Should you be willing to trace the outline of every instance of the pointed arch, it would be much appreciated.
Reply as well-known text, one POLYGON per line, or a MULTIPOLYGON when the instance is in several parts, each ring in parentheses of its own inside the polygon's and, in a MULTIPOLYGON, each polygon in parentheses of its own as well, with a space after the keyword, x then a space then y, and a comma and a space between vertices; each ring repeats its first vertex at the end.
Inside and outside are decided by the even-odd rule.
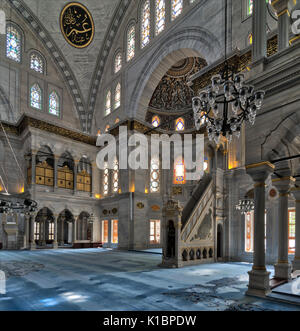
POLYGON ((145 0, 143 4, 142 8, 141 31, 141 48, 143 48, 147 45, 149 44, 150 40, 151 20, 151 17, 150 0, 145 0))
POLYGON ((128 27, 127 34, 127 62, 128 62, 133 59, 135 55, 136 39, 136 33, 135 24, 133 23, 128 27))
POLYGON ((60 115, 60 99, 56 91, 52 91, 49 96, 49 113, 51 114, 59 117, 60 115))
POLYGON ((6 54, 7 58, 20 63, 21 62, 22 50, 22 44, 23 40, 21 31, 16 24, 12 23, 8 23, 6 27, 6 54))
POLYGON ((36 51, 32 51, 30 55, 30 69, 36 72, 43 74, 45 73, 45 61, 43 57, 40 53, 36 51))

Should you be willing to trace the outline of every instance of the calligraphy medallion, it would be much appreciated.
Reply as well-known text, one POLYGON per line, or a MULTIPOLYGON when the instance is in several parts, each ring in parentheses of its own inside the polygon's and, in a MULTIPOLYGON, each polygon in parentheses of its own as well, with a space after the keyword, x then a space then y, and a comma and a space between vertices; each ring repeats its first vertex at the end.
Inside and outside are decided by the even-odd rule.
POLYGON ((60 20, 61 30, 65 38, 69 44, 77 48, 84 48, 88 46, 92 42, 95 32, 93 19, 90 13, 86 7, 79 3, 72 2, 65 6, 61 13, 60 20))

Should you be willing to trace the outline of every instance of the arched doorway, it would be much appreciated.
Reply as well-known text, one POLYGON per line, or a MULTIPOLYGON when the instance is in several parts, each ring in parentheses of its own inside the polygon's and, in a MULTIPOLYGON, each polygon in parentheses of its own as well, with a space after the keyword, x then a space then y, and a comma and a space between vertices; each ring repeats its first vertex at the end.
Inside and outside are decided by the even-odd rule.
POLYGON ((77 240, 80 241, 91 241, 92 239, 92 225, 89 221, 90 219, 90 214, 86 212, 82 212, 79 216, 77 222, 77 240))
POLYGON ((175 229, 174 222, 170 220, 168 223, 167 234, 167 258, 174 258, 175 256, 175 229))
POLYGON ((61 212, 58 218, 58 228, 57 232, 58 236, 58 242, 60 246, 69 245, 71 245, 74 241, 74 226, 75 222, 74 218, 72 214, 69 210, 63 210, 65 211, 61 212))
POLYGON ((45 247, 45 246, 53 244, 54 238, 55 240, 54 225, 54 218, 53 214, 51 210, 45 207, 40 210, 37 215, 34 224, 34 239, 37 245, 40 246, 45 247))
POLYGON ((223 226, 220 224, 218 224, 217 229, 217 258, 218 260, 223 259, 223 226))

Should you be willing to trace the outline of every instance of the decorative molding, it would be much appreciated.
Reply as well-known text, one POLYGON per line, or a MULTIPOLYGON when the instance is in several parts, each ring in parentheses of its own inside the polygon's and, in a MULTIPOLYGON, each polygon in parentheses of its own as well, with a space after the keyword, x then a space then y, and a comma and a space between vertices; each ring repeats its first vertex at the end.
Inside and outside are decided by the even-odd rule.
POLYGON ((6 123, 2 123, 6 131, 10 133, 18 136, 22 134, 26 128, 35 128, 47 132, 51 133, 67 138, 71 139, 75 141, 91 145, 96 146, 96 138, 79 132, 77 132, 48 123, 28 116, 23 116, 19 122, 15 125, 6 123))

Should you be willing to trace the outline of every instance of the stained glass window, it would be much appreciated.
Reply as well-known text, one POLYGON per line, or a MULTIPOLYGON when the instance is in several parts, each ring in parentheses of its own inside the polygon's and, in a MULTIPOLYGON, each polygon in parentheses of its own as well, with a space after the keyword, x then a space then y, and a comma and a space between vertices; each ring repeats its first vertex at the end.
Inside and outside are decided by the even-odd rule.
POLYGON ((114 164, 113 173, 112 183, 113 185, 113 191, 114 193, 118 193, 119 189, 119 165, 118 160, 115 160, 114 164))
POLYGON ((150 192, 153 193, 158 193, 160 190, 160 173, 159 160, 158 158, 154 158, 151 160, 150 173, 150 192))
POLYGON ((114 108, 116 109, 120 107, 121 103, 121 85, 122 84, 118 83, 115 90, 115 101, 114 108))
POLYGON ((112 220, 111 231, 112 244, 118 244, 118 220, 112 220))
POLYGON ((21 34, 14 26, 10 25, 7 27, 6 46, 6 53, 7 57, 15 61, 20 62, 21 60, 21 46, 22 48, 21 41, 21 34))
POLYGON ((55 116, 59 116, 60 114, 60 107, 59 98, 56 92, 54 91, 50 94, 49 99, 49 113, 55 115, 55 116))
POLYGON ((127 38, 127 61, 129 61, 134 58, 135 54, 135 26, 133 25, 128 29, 127 38))
POLYGON ((176 124, 175 127, 176 131, 184 131, 185 127, 185 122, 183 118, 180 118, 176 120, 176 124))
POLYGON ((157 128, 160 124, 160 122, 161 122, 159 117, 158 116, 154 116, 152 119, 152 126, 157 128))
POLYGON ((144 3, 142 11, 141 33, 141 46, 142 48, 146 46, 150 41, 150 0, 146 0, 144 3))
POLYGON ((37 72, 42 73, 44 72, 44 65, 42 57, 36 53, 32 53, 30 59, 30 69, 31 69, 37 72))
POLYGON ((165 26, 165 19, 166 11, 165 4, 165 0, 156 0, 156 24, 155 31, 156 35, 157 35, 164 30, 165 26))
POLYGON ((172 20, 176 19, 182 12, 183 8, 183 0, 172 0, 172 20))
POLYGON ((104 220, 103 222, 102 220, 102 243, 104 243, 104 244, 108 243, 108 229, 109 223, 108 225, 108 220, 104 220))
POLYGON ((30 103, 31 107, 42 110, 42 91, 39 85, 37 84, 35 84, 31 87, 30 92, 30 103))
POLYGON ((296 238, 296 215, 295 210, 289 210, 289 254, 295 254, 296 238))
POLYGON ((109 90, 106 95, 105 104, 105 116, 109 115, 111 112, 111 93, 109 90))
POLYGON ((117 118, 116 117, 115 124, 117 124, 121 121, 119 120, 121 119, 117 118))
POLYGON ((109 123, 107 126, 106 124, 105 131, 106 132, 108 132, 110 128, 110 127, 109 123))
POLYGON ((120 53, 118 53, 115 58, 115 63, 114 72, 116 73, 120 71, 122 67, 122 54, 120 53))
POLYGON ((159 220, 151 220, 150 223, 150 244, 160 244, 160 239, 161 225, 161 221, 159 220))
POLYGON ((180 184, 182 185, 186 183, 185 167, 184 162, 181 158, 175 162, 174 169, 174 184, 180 184))

